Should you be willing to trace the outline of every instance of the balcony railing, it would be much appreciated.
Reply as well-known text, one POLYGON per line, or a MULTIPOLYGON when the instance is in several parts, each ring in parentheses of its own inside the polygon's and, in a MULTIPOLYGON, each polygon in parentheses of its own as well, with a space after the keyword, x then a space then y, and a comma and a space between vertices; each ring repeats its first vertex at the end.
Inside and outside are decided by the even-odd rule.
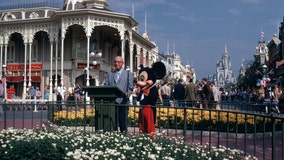
MULTIPOLYGON (((269 106, 269 114, 266 114, 263 104, 236 102, 221 102, 221 110, 209 108, 205 109, 198 108, 201 103, 187 103, 183 102, 181 106, 172 107, 157 104, 156 109, 156 132, 162 133, 166 136, 182 138, 187 143, 197 143, 211 147, 217 147, 221 145, 231 149, 233 148, 243 150, 245 155, 253 155, 259 159, 284 159, 284 122, 284 118, 282 114, 274 113, 273 106, 269 106)), ((75 104, 74 102, 55 103, 47 102, 10 102, 3 104, 3 118, 0 124, 0 129, 6 129, 10 127, 17 128, 33 128, 42 126, 43 124, 48 127, 54 127, 63 126, 80 129, 85 132, 96 132, 95 110, 96 106, 92 103, 75 104)), ((129 107, 128 122, 128 130, 129 134, 139 134, 138 121, 138 114, 141 106, 132 105, 129 107)), ((100 104, 96 103, 97 106, 101 104, 108 108, 108 104, 100 102, 100 104)), ((209 107, 214 105, 214 103, 210 103, 209 107)))

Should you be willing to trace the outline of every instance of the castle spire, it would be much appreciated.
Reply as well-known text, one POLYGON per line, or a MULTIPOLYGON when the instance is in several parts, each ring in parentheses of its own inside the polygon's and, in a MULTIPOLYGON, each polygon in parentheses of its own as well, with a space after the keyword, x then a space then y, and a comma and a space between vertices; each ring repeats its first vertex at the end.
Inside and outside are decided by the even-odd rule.
POLYGON ((169 55, 169 42, 167 42, 167 55, 169 55))
POLYGON ((225 56, 228 55, 227 45, 225 44, 224 50, 224 54, 225 56))

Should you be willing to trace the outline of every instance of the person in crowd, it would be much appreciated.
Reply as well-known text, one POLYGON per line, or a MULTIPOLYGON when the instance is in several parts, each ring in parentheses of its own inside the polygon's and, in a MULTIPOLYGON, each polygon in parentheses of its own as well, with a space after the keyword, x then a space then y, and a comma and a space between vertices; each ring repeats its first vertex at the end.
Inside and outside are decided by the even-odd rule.
POLYGON ((15 96, 16 91, 15 90, 14 85, 10 85, 10 86, 7 90, 7 98, 10 99, 16 99, 16 94, 15 96))
POLYGON ((12 99, 12 94, 15 92, 11 89, 11 85, 8 89, 7 87, 7 99, 12 99))
POLYGON ((67 96, 66 103, 70 106, 69 104, 74 103, 75 99, 74 94, 74 86, 75 85, 71 84, 70 85, 68 88, 67 92, 68 92, 67 96))
POLYGON ((84 103, 85 97, 85 91, 81 86, 80 91, 80 98, 82 105, 84 103))
POLYGON ((211 89, 213 96, 213 102, 214 100, 213 108, 217 109, 221 109, 220 106, 220 101, 221 97, 220 99, 221 95, 220 92, 215 85, 215 82, 211 82, 211 89))
POLYGON ((63 107, 62 106, 62 97, 60 93, 58 92, 57 91, 56 96, 57 110, 61 111, 63 107))
POLYGON ((253 87, 254 88, 250 91, 252 92, 249 92, 249 96, 250 102, 256 103, 258 100, 258 95, 257 88, 253 87))
POLYGON ((65 86, 61 83, 60 83, 57 88, 57 92, 61 97, 62 102, 65 98, 65 94, 66 90, 65 86))
POLYGON ((184 80, 180 79, 179 78, 178 83, 175 87, 174 90, 174 96, 175 104, 176 102, 179 107, 183 106, 184 102, 185 94, 185 86, 183 85, 183 81, 184 80))
POLYGON ((272 88, 273 96, 272 98, 271 96, 272 100, 272 104, 275 108, 278 114, 279 113, 280 113, 279 107, 278 106, 279 102, 279 98, 280 98, 282 94, 282 90, 276 85, 272 88))
POLYGON ((275 84, 274 88, 273 92, 274 91, 275 98, 279 103, 279 100, 283 94, 281 89, 277 84, 276 86, 275 84))
POLYGON ((134 82, 134 86, 132 94, 132 104, 135 105, 137 104, 137 98, 140 93, 140 87, 137 86, 137 81, 135 78, 134 82))
POLYGON ((209 85, 207 81, 207 78, 202 78, 202 82, 201 80, 202 86, 202 97, 203 105, 202 103, 203 108, 208 108, 208 104, 210 99, 210 90, 211 90, 209 85))
POLYGON ((74 94, 74 85, 72 84, 71 83, 68 89, 68 96, 73 96, 74 94))
POLYGON ((36 91, 35 94, 36 100, 37 102, 35 103, 39 104, 40 102, 39 101, 41 98, 41 92, 39 88, 40 87, 36 87, 36 91))
POLYGON ((220 88, 221 96, 221 101, 226 101, 226 92, 224 88, 220 88))
POLYGON ((267 115, 269 112, 269 108, 275 107, 275 108, 278 114, 279 113, 280 113, 279 109, 275 100, 275 97, 274 92, 271 88, 270 86, 263 88, 265 89, 264 98, 264 102, 263 102, 265 106, 265 111, 267 115))
POLYGON ((262 84, 258 90, 258 102, 263 103, 265 96, 265 90, 263 85, 262 84))
POLYGON ((34 86, 31 86, 29 90, 30 99, 34 100, 33 99, 35 98, 35 94, 36 90, 35 91, 34 86))
MULTIPOLYGON (((115 69, 110 71, 107 75, 105 79, 105 86, 117 86, 121 91, 125 92, 126 96, 126 98, 118 98, 115 100, 116 106, 116 116, 119 122, 115 122, 117 127, 117 123, 119 124, 120 132, 123 133, 127 133, 127 118, 129 106, 126 104, 129 104, 128 100, 130 96, 133 91, 133 85, 134 79, 131 72, 123 69, 124 61, 122 57, 117 55, 114 59, 114 65, 115 69)), ((117 128, 116 126, 115 129, 117 128)))
POLYGON ((161 94, 161 85, 160 84, 156 84, 156 86, 158 90, 158 99, 161 105, 162 103, 163 105, 163 100, 161 94))
POLYGON ((190 77, 189 82, 185 87, 185 99, 188 105, 188 106, 192 107, 195 106, 195 103, 197 99, 197 89, 195 85, 193 83, 193 79, 191 78, 190 77))
POLYGON ((164 105, 166 106, 170 106, 170 102, 169 104, 170 100, 171 92, 171 88, 168 83, 166 79, 162 84, 161 89, 161 94, 163 102, 164 105))
POLYGON ((50 90, 50 86, 48 85, 46 85, 44 91, 44 100, 48 100, 47 101, 49 100, 50 90))
POLYGON ((35 96, 36 94, 36 99, 40 99, 41 97, 41 90, 40 92, 39 87, 36 87, 36 91, 35 96))
POLYGON ((75 88, 74 86, 74 95, 75 103, 78 104, 78 102, 81 102, 81 95, 80 94, 81 90, 81 86, 79 84, 76 84, 75 88))
POLYGON ((197 98, 197 104, 199 104, 199 108, 201 108, 202 110, 203 106, 202 103, 203 105, 203 97, 202 86, 203 88, 202 83, 199 83, 197 86, 197 95, 196 100, 197 98))
POLYGON ((16 99, 16 90, 14 85, 10 85, 10 90, 12 97, 12 99, 16 99))

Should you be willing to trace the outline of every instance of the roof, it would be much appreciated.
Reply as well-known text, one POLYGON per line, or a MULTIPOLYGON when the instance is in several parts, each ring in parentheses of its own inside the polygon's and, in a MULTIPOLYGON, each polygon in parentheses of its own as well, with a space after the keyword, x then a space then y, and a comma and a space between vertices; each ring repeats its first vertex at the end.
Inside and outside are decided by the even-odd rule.
POLYGON ((4 1, 0 3, 0 10, 16 9, 25 8, 31 8, 46 7, 59 8, 63 8, 63 0, 29 0, 28 2, 24 2, 21 0, 10 0, 8 1, 4 1))

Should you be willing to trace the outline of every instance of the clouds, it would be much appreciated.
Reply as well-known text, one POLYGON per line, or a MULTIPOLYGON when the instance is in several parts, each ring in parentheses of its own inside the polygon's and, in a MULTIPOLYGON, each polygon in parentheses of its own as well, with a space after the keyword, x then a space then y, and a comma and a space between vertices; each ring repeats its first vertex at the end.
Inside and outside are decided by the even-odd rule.
POLYGON ((235 8, 231 8, 230 10, 229 8, 229 13, 235 16, 240 16, 241 15, 241 11, 239 9, 235 8))

